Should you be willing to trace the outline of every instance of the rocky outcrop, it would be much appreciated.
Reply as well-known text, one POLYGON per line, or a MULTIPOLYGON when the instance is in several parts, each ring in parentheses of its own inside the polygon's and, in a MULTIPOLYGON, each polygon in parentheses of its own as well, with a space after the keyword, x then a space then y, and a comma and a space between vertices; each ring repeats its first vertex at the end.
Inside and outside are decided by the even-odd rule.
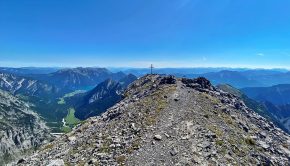
POLYGON ((76 127, 72 132, 62 136, 57 140, 44 146, 32 155, 24 159, 20 165, 142 165, 288 165, 290 154, 290 137, 275 125, 245 106, 243 101, 231 94, 222 91, 215 88, 205 78, 191 79, 178 79, 174 77, 165 77, 157 75, 147 75, 132 83, 124 94, 125 98, 100 116, 91 118, 85 123, 76 127))
POLYGON ((110 79, 101 83, 92 90, 88 92, 82 97, 80 101, 77 101, 79 105, 76 108, 75 116, 80 119, 84 120, 90 117, 98 115, 99 115, 107 110, 106 109, 112 106, 116 103, 122 99, 121 94, 122 88, 121 84, 110 79))
MULTIPOLYGON (((287 108, 284 110, 278 110, 280 109, 271 103, 267 102, 265 103, 259 102, 250 98, 241 91, 229 85, 225 84, 223 85, 217 85, 216 87, 219 89, 232 94, 244 101, 247 106, 260 115, 264 117, 272 122, 283 130, 289 134, 290 133, 289 126, 285 125, 285 122, 280 113, 287 113, 287 108)), ((288 113, 289 114, 290 116, 290 113, 288 113)))
POLYGON ((122 99, 122 94, 129 84, 133 83, 137 78, 133 75, 128 75, 120 80, 119 82, 109 79, 99 84, 92 90, 82 95, 73 97, 72 99, 77 104, 74 104, 76 108, 75 116, 80 119, 83 120, 93 116, 99 115, 114 105, 122 99))
POLYGON ((0 165, 1 165, 9 161, 17 159, 28 151, 38 147, 39 146, 44 143, 48 143, 45 141, 50 138, 48 129, 45 125, 35 113, 31 111, 28 105, 17 98, 6 92, 0 90, 0 165))

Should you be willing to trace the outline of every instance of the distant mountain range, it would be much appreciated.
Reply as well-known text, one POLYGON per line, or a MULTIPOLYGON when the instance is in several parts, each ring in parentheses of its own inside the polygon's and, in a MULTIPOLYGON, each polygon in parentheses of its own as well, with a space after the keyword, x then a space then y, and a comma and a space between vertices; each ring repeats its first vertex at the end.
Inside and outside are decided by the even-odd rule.
MULTIPOLYGON (((216 85, 221 84, 229 84, 237 88, 254 87, 264 87, 271 86, 279 84, 290 84, 290 71, 283 69, 258 69, 236 68, 219 68, 157 68, 153 69, 154 74, 174 75, 178 77, 185 77, 190 78, 205 77, 209 79, 212 83, 216 85)), ((143 68, 139 69, 121 68, 113 68, 112 71, 122 71, 125 73, 131 73, 137 76, 142 76, 146 74, 150 73, 150 69, 143 68)))
POLYGON ((14 75, 15 74, 1 73, 0 71, 0 89, 11 92, 12 94, 17 95, 19 94, 29 96, 34 96, 47 98, 48 97, 56 97, 65 93, 65 89, 58 88, 55 86, 39 80, 27 77, 14 75))
POLYGON ((258 81, 253 79, 251 79, 246 76, 241 72, 237 71, 229 71, 225 70, 225 71, 216 72, 201 74, 196 75, 192 74, 193 75, 188 75, 185 77, 198 77, 202 76, 208 78, 212 83, 216 85, 219 84, 229 84, 235 87, 242 87, 247 86, 245 87, 261 86, 261 84, 263 84, 258 81))
MULTIPOLYGON (((95 67, 85 68, 80 67, 78 68, 69 68, 65 69, 55 68, 4 68, 0 68, 0 72, 4 72, 17 75, 25 76, 29 76, 33 78, 38 80, 42 80, 63 88, 63 87, 68 88, 72 90, 80 89, 91 89, 101 82, 107 79, 112 79, 116 81, 128 74, 133 74, 139 77, 144 75, 150 73, 150 68, 110 68, 110 70, 103 68, 93 68, 95 67)), ((238 88, 253 87, 264 87, 271 86, 279 84, 290 84, 290 71, 283 69, 258 69, 236 68, 224 68, 156 68, 152 71, 157 74, 174 75, 180 77, 195 78, 201 76, 205 77, 212 81, 214 85, 215 84, 229 84, 233 86, 238 88)))
POLYGON ((3 72, 17 75, 22 76, 27 76, 37 74, 47 74, 52 73, 57 71, 62 68, 54 67, 56 68, 50 67, 30 67, 14 68, 4 67, 0 67, 0 72, 3 72))
MULTIPOLYGON (((236 68, 216 67, 197 67, 195 68, 154 68, 153 70, 155 74, 162 74, 179 76, 184 76, 193 74, 197 74, 214 73, 222 71, 229 71, 246 72, 244 73, 250 72, 250 74, 255 73, 261 74, 268 73, 268 74, 273 73, 284 73, 289 71, 285 69, 256 69, 240 68, 236 68)), ((127 74, 131 73, 137 76, 142 76, 150 73, 150 70, 148 65, 148 68, 109 68, 111 71, 116 72, 121 71, 127 74)))
POLYGON ((223 70, 223 71, 207 73, 199 74, 191 74, 183 75, 186 77, 193 78, 202 76, 207 78, 212 81, 214 85, 221 84, 229 84, 233 86, 238 88, 253 87, 264 87, 271 86, 279 84, 290 84, 290 72, 285 72, 273 70, 253 70, 239 71, 223 70))
POLYGON ((269 87, 257 87, 243 88, 242 91, 250 97, 256 100, 261 101, 267 101, 277 105, 281 105, 290 104, 290 84, 281 84, 277 85, 269 87))
POLYGON ((82 68, 80 67, 78 68, 62 69, 58 71, 53 73, 40 75, 35 75, 31 77, 47 82, 57 87, 62 88, 73 91, 74 90, 81 90, 79 89, 86 90, 91 89, 107 79, 111 79, 117 81, 127 75, 122 72, 113 73, 108 70, 104 68, 82 68))

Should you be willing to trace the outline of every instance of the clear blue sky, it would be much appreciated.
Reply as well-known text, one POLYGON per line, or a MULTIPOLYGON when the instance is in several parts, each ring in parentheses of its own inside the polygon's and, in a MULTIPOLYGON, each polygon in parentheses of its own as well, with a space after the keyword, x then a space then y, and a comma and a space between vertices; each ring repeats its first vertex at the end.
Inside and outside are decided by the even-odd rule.
POLYGON ((236 67, 288 67, 290 63, 290 0, 285 0, 0 0, 0 66, 7 66, 123 66, 144 67, 151 63, 161 67, 225 66, 236 67))

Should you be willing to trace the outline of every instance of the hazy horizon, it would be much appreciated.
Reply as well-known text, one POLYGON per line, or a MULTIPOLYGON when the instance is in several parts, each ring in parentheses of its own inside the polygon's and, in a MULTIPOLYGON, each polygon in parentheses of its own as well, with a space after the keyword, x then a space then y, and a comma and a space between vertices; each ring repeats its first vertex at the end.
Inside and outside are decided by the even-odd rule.
POLYGON ((166 0, 116 1, 90 1, 83 2, 72 0, 56 1, 58 0, 44 1, 28 0, 24 1, 15 0, 0 2, 0 66, 59 66, 63 67, 80 66, 147 67, 152 63, 160 67, 216 67, 223 66, 227 67, 266 68, 289 68, 290 60, 290 37, 288 32, 290 28, 290 12, 288 8, 290 2, 286 1, 277 2, 273 1, 235 1, 223 0, 219 1, 205 0, 184 0, 170 1, 166 0))
MULTIPOLYGON (((146 69, 150 70, 150 66, 144 67, 129 67, 131 66, 123 67, 105 66, 68 66, 64 67, 58 66, 1 66, 0 64, 0 68, 13 68, 17 69, 24 68, 30 69, 28 68, 44 68, 42 69, 49 68, 61 69, 70 68, 104 68, 116 70, 122 70, 139 69, 141 70, 146 69)), ((281 71, 286 70, 284 71, 289 71, 290 69, 286 68, 259 68, 241 67, 227 67, 223 66, 211 67, 156 67, 155 65, 154 69, 211 69, 230 70, 270 70, 277 70, 281 71)))

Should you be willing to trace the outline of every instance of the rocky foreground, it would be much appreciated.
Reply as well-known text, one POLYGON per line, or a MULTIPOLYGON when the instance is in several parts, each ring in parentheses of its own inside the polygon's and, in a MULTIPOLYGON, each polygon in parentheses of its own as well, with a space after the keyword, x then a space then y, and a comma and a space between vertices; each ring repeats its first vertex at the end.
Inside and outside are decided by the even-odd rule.
POLYGON ((48 127, 41 121, 37 114, 32 111, 28 105, 28 104, 13 96, 10 93, 0 90, 0 166, 8 162, 16 159, 27 152, 27 151, 32 150, 37 147, 46 142, 46 140, 50 138, 48 127))
POLYGON ((290 150, 290 137, 280 129, 245 106, 243 102, 235 96, 217 89, 211 85, 209 81, 203 78, 193 79, 180 79, 156 75, 147 75, 134 82, 127 90, 122 101, 117 104, 100 116, 91 118, 68 134, 64 135, 57 140, 44 146, 31 156, 19 160, 18 165, 136 165, 144 166, 149 165, 264 165, 289 165, 290 150))

